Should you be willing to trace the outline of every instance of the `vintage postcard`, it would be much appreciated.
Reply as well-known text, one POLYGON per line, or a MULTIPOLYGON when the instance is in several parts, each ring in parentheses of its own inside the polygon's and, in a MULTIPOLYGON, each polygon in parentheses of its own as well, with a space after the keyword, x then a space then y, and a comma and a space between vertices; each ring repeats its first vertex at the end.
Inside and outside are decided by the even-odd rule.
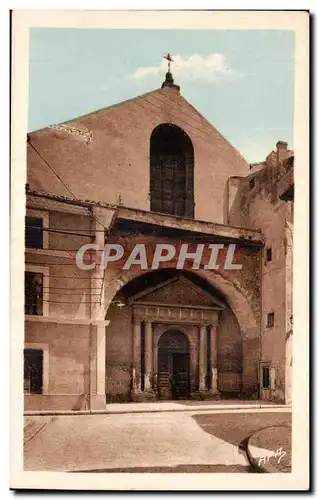
POLYGON ((12 202, 11 217, 12 322, 11 335, 11 488, 119 490, 305 490, 309 488, 308 210, 309 14, 305 11, 14 11, 12 15, 12 202))

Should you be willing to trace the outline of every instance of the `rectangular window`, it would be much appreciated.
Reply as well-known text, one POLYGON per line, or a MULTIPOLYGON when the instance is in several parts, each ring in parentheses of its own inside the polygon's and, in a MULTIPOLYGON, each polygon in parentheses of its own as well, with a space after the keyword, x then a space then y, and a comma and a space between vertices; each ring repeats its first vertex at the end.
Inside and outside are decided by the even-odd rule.
POLYGON ((266 250, 266 261, 268 262, 272 261, 272 248, 270 247, 269 246, 266 250))
POLYGON ((250 190, 254 188, 255 186, 255 177, 252 177, 249 181, 249 188, 250 190))
POLYGON ((25 248, 43 248, 43 219, 39 217, 25 216, 25 248))
POLYGON ((30 394, 43 394, 43 349, 24 349, 24 392, 30 394))
POLYGON ((264 389, 268 389, 270 385, 270 378, 269 367, 267 366, 263 366, 262 369, 262 388, 264 389))
POLYGON ((267 327, 273 327, 274 325, 274 312, 272 312, 267 314, 267 327))
POLYGON ((25 274, 25 315, 43 315, 43 274, 27 271, 25 274))

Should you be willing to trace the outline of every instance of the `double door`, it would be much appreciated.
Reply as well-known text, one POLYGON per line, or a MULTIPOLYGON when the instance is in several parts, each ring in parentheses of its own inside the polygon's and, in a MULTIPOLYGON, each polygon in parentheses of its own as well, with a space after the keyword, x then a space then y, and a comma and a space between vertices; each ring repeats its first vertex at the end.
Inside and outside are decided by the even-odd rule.
POLYGON ((185 399, 189 396, 190 390, 190 368, 189 352, 177 352, 165 350, 159 350, 158 361, 158 393, 159 399, 169 400, 185 399))

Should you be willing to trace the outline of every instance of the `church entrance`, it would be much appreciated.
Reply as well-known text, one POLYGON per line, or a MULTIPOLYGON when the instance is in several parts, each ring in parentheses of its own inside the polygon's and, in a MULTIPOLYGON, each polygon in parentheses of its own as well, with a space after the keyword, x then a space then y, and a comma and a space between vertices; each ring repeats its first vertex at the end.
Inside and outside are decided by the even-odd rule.
POLYGON ((185 399, 189 396, 190 390, 190 366, 189 345, 187 337, 180 330, 174 329, 166 331, 160 338, 158 345, 158 397, 163 400, 180 399, 185 399))

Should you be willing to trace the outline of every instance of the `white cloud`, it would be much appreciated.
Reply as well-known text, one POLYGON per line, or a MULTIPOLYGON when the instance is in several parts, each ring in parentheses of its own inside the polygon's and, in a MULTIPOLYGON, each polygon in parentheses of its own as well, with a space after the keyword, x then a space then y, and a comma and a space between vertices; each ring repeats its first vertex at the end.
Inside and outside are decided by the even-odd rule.
MULTIPOLYGON (((175 81, 179 80, 179 82, 185 80, 209 82, 215 81, 221 78, 228 78, 233 76, 238 73, 231 69, 226 62, 224 54, 214 53, 205 56, 195 53, 189 57, 185 58, 178 54, 172 56, 174 62, 172 63, 171 68, 175 81)), ((157 66, 138 67, 135 72, 131 76, 136 79, 148 78, 153 76, 162 75, 164 76, 167 70, 167 61, 163 59, 162 63, 157 66)))

